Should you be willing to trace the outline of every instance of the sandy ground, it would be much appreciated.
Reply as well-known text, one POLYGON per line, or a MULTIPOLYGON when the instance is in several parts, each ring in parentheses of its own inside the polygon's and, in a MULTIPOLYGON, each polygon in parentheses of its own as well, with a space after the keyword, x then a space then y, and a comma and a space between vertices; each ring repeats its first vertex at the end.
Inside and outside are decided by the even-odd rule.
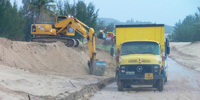
POLYGON ((171 42, 170 44, 171 50, 170 57, 176 61, 177 62, 185 66, 186 67, 199 71, 200 71, 200 42, 196 42, 192 43, 188 42, 171 42))
POLYGON ((169 57, 168 62, 168 66, 169 64, 168 71, 168 81, 164 86, 164 91, 162 92, 157 91, 157 89, 153 88, 147 88, 133 87, 129 89, 125 89, 125 91, 121 92, 117 91, 117 87, 116 82, 111 84, 107 86, 103 89, 95 94, 90 100, 199 100, 200 96, 200 74, 199 72, 192 69, 187 68, 177 63, 171 59, 169 57))
POLYGON ((26 96, 31 95, 38 97, 54 97, 59 98, 63 96, 67 96, 68 94, 79 90, 84 86, 90 84, 95 83, 99 81, 104 79, 106 77, 101 77, 85 75, 81 76, 74 76, 68 77, 52 75, 44 75, 32 73, 28 71, 21 70, 7 67, 8 66, 2 66, 1 64, 0 69, 0 91, 1 89, 0 95, 1 99, 3 99, 7 100, 13 95, 14 98, 10 99, 11 100, 18 100, 27 98, 29 97, 26 96), (6 94, 9 93, 10 93, 10 95, 6 94))
POLYGON ((86 85, 98 82, 106 78, 114 76, 115 61, 113 57, 109 56, 109 53, 102 49, 97 48, 97 58, 100 60, 106 61, 107 65, 105 76, 98 76, 88 75, 88 70, 87 62, 89 59, 87 46, 83 45, 77 48, 70 48, 66 47, 63 43, 59 42, 53 43, 41 43, 27 42, 11 41, 4 38, 0 38, 0 100, 28 100, 28 94, 33 98, 38 98, 42 100, 41 98, 45 98, 58 99, 66 96, 73 92, 78 91, 86 85))

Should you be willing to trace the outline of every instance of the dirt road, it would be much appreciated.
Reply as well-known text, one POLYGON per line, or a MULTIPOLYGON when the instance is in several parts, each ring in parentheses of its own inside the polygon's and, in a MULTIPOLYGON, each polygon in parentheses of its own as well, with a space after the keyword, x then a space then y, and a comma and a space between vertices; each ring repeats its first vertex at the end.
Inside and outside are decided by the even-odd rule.
POLYGON ((107 86, 103 89, 95 94, 90 100, 199 100, 200 96, 200 73, 196 71, 185 67, 178 64, 171 59, 169 57, 168 62, 168 82, 166 83, 164 87, 164 91, 162 92, 157 91, 155 88, 139 88, 135 87, 130 89, 127 89, 123 92, 121 92, 117 91, 117 87, 116 82, 111 84, 107 86))

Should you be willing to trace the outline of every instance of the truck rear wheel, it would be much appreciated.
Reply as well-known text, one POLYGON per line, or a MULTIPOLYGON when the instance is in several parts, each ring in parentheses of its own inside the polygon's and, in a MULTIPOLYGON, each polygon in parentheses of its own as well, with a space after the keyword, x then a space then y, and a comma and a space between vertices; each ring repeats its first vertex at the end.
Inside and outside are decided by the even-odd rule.
POLYGON ((117 86, 118 84, 118 91, 123 91, 124 85, 121 81, 118 81, 117 86))
POLYGON ((159 91, 163 91, 164 85, 164 78, 163 78, 159 80, 158 81, 158 89, 159 91))

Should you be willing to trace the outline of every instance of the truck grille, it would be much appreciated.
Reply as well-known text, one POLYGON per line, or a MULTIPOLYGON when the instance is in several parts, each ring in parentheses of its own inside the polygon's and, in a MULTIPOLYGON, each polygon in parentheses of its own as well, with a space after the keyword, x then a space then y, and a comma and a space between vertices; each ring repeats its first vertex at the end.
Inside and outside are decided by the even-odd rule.
MULTIPOLYGON (((146 63, 150 63, 152 61, 149 59, 141 59, 141 62, 146 63)), ((133 60, 128 60, 129 63, 135 63, 139 62, 138 59, 131 59, 133 60)))
MULTIPOLYGON (((153 73, 154 75, 158 75, 160 70, 160 69, 159 67, 159 71, 155 72, 154 69, 155 71, 154 66, 159 66, 157 65, 122 65, 120 66, 125 66, 125 71, 128 72, 134 72, 136 76, 137 75, 144 75, 144 73, 153 73)), ((125 73, 120 73, 123 74, 127 74, 125 73)))

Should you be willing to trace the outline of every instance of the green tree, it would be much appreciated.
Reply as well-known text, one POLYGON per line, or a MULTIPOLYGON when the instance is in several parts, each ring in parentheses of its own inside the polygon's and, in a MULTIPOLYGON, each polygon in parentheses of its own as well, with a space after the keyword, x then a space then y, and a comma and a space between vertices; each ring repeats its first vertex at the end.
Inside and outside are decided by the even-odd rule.
POLYGON ((59 9, 60 14, 66 15, 66 16, 70 15, 75 17, 87 25, 91 27, 96 28, 97 21, 98 11, 100 10, 96 9, 98 10, 95 10, 95 6, 91 3, 90 2, 87 6, 84 2, 85 1, 78 1, 77 3, 75 2, 71 4, 70 5, 69 1, 64 2, 64 6, 62 2, 62 1, 59 0, 57 4, 57 8, 59 9))
POLYGON ((60 15, 64 15, 63 6, 63 2, 60 0, 58 1, 57 2, 57 7, 59 16, 60 15))
POLYGON ((171 37, 173 41, 177 41, 188 42, 200 41, 200 16, 199 18, 200 14, 200 8, 198 8, 199 13, 197 13, 194 15, 190 15, 186 16, 186 17, 182 22, 180 21, 177 23, 175 25, 174 29, 175 29, 171 37))
MULTIPOLYGON (((55 3, 55 0, 27 0, 27 3, 28 1, 28 4, 26 3, 27 4, 25 9, 26 9, 27 12, 25 13, 29 15, 29 14, 33 14, 36 15, 36 21, 40 23, 41 23, 40 20, 41 22, 40 18, 41 20, 41 14, 46 12, 55 13, 52 11, 55 11, 55 6, 56 8, 55 4, 52 3, 55 3)), ((25 1, 26 1, 26 0, 23 0, 25 1)))
MULTIPOLYGON (((59 0, 57 4, 57 8, 58 8, 60 14, 68 16, 69 15, 76 17, 78 19, 90 27, 94 28, 95 30, 97 27, 97 21, 98 11, 100 10, 95 10, 95 6, 91 3, 90 2, 87 6, 84 2, 85 1, 78 1, 77 3, 75 2, 71 4, 70 5, 69 1, 65 1, 63 5, 63 2, 60 0, 59 0)), ((76 34, 75 38, 80 38, 83 37, 78 34, 76 34)))
POLYGON ((195 14, 195 22, 194 26, 196 30, 195 29, 194 41, 200 41, 200 7, 198 7, 198 13, 195 14))
POLYGON ((24 16, 26 21, 25 24, 25 29, 24 27, 25 35, 25 40, 28 41, 30 40, 31 36, 30 31, 31 33, 31 27, 30 29, 32 23, 33 25, 34 22, 34 13, 30 13, 29 11, 30 7, 29 6, 31 2, 31 0, 22 0, 23 6, 23 16, 24 16))
POLYGON ((0 3, 0 35, 1 37, 5 37, 13 40, 24 40, 24 29, 25 23, 24 25, 25 21, 24 18, 22 14, 22 9, 20 8, 19 10, 16 4, 16 1, 13 6, 11 4, 9 0, 1 0, 0 3))
POLYGON ((115 29, 115 27, 113 23, 110 24, 106 26, 107 28, 107 32, 113 32, 115 29))
POLYGON ((25 27, 24 29, 26 34, 25 35, 25 40, 28 41, 30 40, 31 36, 30 31, 31 33, 31 24, 36 23, 34 22, 41 23, 41 14, 48 12, 48 13, 55 14, 56 11, 55 10, 56 5, 54 4, 55 2, 55 0, 22 0, 23 6, 23 14, 25 18, 26 22, 25 23, 25 27))
POLYGON ((104 29, 106 27, 104 21, 102 21, 98 20, 96 29, 95 29, 98 34, 99 30, 104 29))

